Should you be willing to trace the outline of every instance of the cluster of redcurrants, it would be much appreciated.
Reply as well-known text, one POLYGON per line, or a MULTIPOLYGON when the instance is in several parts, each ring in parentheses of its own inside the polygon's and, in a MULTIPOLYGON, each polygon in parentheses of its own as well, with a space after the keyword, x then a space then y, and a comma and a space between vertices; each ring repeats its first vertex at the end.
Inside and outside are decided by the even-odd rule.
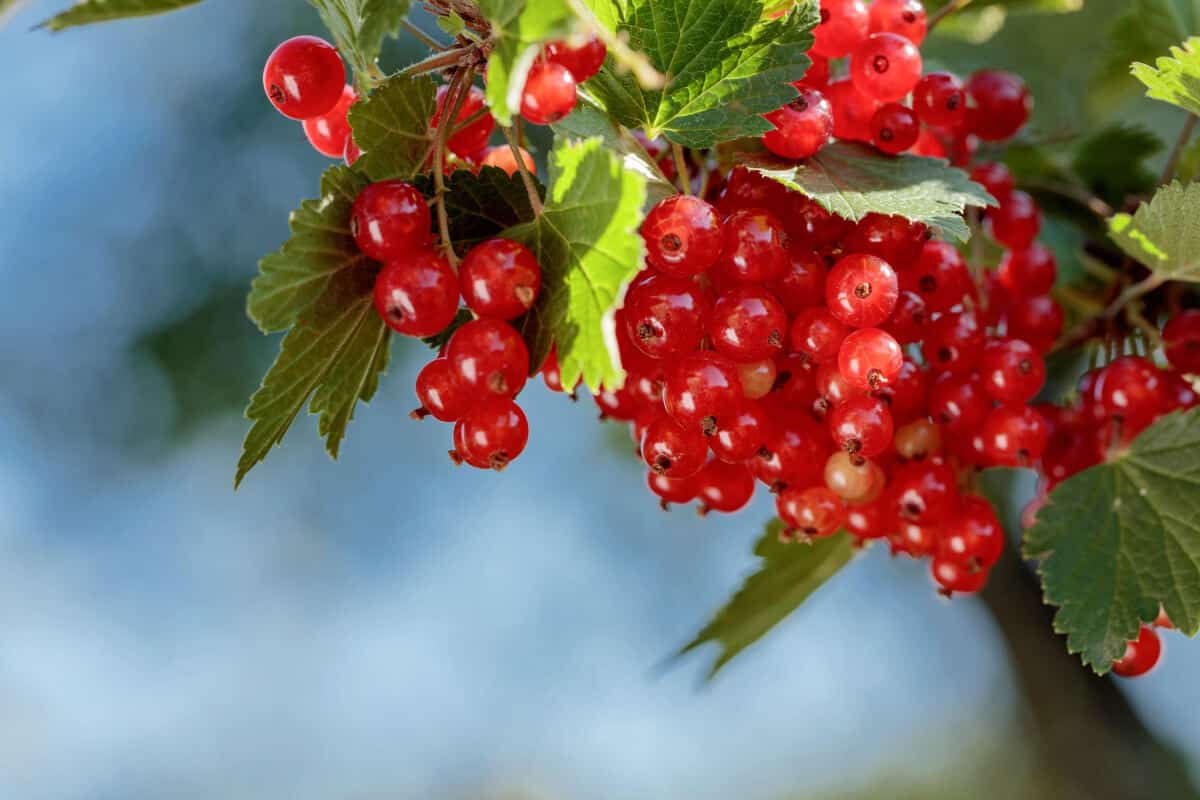
MULTIPOLYGON (((296 36, 280 44, 268 58, 263 75, 264 90, 273 105, 286 117, 302 121, 303 131, 314 148, 322 154, 352 164, 363 154, 352 138, 347 114, 359 97, 352 86, 345 83, 345 67, 335 47, 317 36, 296 36)), ((577 101, 577 85, 598 73, 607 53, 605 45, 594 37, 577 45, 567 42, 548 43, 528 71, 521 101, 521 116, 532 124, 547 125, 571 113, 577 101)), ((495 165, 512 174, 518 168, 512 150, 508 145, 488 147, 496 122, 486 107, 482 89, 472 86, 456 104, 458 108, 446 147, 459 161, 447 164, 453 168, 495 165)), ((447 100, 447 87, 443 85, 437 93, 437 110, 430 124, 437 128, 447 100)), ((520 150, 526 167, 533 170, 532 157, 520 150)))
POLYGON ((788 159, 809 158, 833 138, 869 142, 888 155, 910 151, 920 156, 949 157, 955 164, 966 164, 979 140, 998 141, 1011 137, 1027 120, 1030 108, 1029 95, 1022 81, 1010 73, 986 69, 973 74, 965 84, 949 72, 931 72, 922 76, 923 66, 919 48, 927 32, 926 12, 920 0, 875 0, 868 5, 861 0, 820 0, 821 23, 814 29, 815 40, 810 53, 813 63, 803 79, 795 84, 801 95, 765 118, 776 127, 762 137, 766 148, 788 159), (846 59, 845 74, 838 77, 839 59, 846 59))

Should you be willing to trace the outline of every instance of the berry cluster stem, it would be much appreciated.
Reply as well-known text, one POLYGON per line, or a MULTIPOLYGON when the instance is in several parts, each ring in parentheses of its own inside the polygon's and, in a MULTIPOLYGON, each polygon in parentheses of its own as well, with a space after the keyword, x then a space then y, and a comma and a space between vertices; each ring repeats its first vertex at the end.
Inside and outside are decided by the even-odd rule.
POLYGON ((464 56, 470 52, 471 47, 457 47, 436 54, 413 64, 399 71, 398 75, 410 77, 435 72, 447 67, 456 66, 464 56))
POLYGON ((438 42, 438 41, 418 27, 406 19, 401 22, 402 28, 407 31, 424 44, 436 52, 442 52, 447 50, 448 46, 438 42))
POLYGON ((458 261, 449 232, 448 215, 445 206, 444 196, 445 192, 444 165, 446 146, 450 128, 457 116, 468 92, 473 74, 473 68, 467 67, 456 72, 451 79, 446 96, 446 103, 435 132, 435 138, 433 150, 433 172, 435 188, 439 231, 446 257, 453 268, 457 269, 458 261))
POLYGON ((1159 184, 1166 184, 1173 178, 1185 148, 1195 130, 1200 118, 1190 113, 1171 151, 1159 180, 1159 184))
POLYGON ((927 31, 932 31, 944 18, 968 5, 972 0, 950 0, 952 1, 928 18, 927 31))
POLYGON ((535 216, 540 216, 543 211, 543 205, 534 180, 528 169, 523 156, 517 143, 517 138, 512 127, 502 127, 501 130, 511 151, 528 196, 531 208, 535 216))
POLYGON ((677 143, 671 142, 671 149, 676 167, 680 186, 683 194, 687 195, 691 195, 691 180, 685 155, 682 146, 677 143))

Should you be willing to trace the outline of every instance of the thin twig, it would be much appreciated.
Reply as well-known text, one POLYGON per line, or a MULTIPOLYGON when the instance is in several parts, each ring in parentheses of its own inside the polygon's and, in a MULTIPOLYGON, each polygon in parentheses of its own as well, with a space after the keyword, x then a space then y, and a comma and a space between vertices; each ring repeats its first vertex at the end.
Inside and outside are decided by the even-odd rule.
POLYGON ((543 211, 543 206, 533 177, 529 172, 520 148, 517 144, 512 128, 502 126, 501 130, 510 148, 526 190, 534 216, 540 216, 543 211))
POLYGON ((1184 150, 1193 133, 1200 118, 1190 113, 1171 151, 1159 180, 1159 184, 1166 184, 1173 179, 1184 150))
POLYGON ((455 73, 448 87, 443 113, 436 128, 433 156, 433 170, 439 229, 445 255, 452 268, 457 269, 458 261, 450 234, 448 216, 445 205, 444 163, 447 138, 452 121, 457 117, 470 86, 473 69, 468 67, 455 73))
POLYGON ((456 135, 469 127, 478 120, 491 112, 486 106, 482 106, 463 120, 455 123, 449 134, 448 139, 452 139, 456 135))
POLYGON ((1104 200, 1081 186, 1077 186, 1069 183, 1049 180, 1033 180, 1024 182, 1025 187, 1058 195, 1075 202, 1097 215, 1105 218, 1110 217, 1115 213, 1115 209, 1104 200))
POLYGON ((419 40, 435 51, 440 52, 448 50, 449 46, 441 43, 412 23, 407 20, 402 20, 401 26, 419 40))
POLYGON ((927 22, 927 32, 933 30, 944 18, 957 11, 969 4, 972 0, 952 0, 930 17, 927 22))
POLYGON ((446 67, 457 65, 461 57, 469 53, 469 48, 455 48, 434 55, 413 64, 399 71, 398 75, 405 76, 414 76, 434 72, 446 67))
POLYGON ((671 148, 679 182, 683 194, 687 195, 691 195, 690 175, 685 156, 682 146, 672 141, 671 148))

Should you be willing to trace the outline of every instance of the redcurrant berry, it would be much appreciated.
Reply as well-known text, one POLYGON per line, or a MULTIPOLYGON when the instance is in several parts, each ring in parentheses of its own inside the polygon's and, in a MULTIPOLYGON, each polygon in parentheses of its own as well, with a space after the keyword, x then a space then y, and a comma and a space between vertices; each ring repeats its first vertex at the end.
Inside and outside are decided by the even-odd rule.
POLYGON ((859 91, 882 102, 898 101, 911 92, 921 76, 922 62, 919 50, 910 40, 897 34, 884 32, 873 34, 855 49, 851 56, 850 76, 859 91))
POLYGON ((1038 236, 1041 225, 1041 213, 1034 199, 1023 191, 1013 190, 1000 206, 990 210, 987 216, 987 227, 994 240, 1010 249, 1019 250, 1029 247, 1038 236))
POLYGON ((695 499, 698 493, 699 487, 695 476, 684 478, 673 478, 657 473, 653 468, 647 471, 647 484, 651 491, 660 498, 660 506, 666 511, 671 503, 680 504, 688 503, 695 499))
POLYGON ((979 370, 986 391, 993 399, 1002 404, 1020 404, 1030 401, 1041 389, 1045 380, 1045 367, 1042 357, 1027 343, 1018 339, 988 342, 979 364, 979 370))
POLYGON ((344 65, 336 49, 323 39, 313 36, 296 36, 281 43, 269 56, 263 72, 263 87, 270 101, 280 112, 291 119, 304 120, 326 114, 335 106, 343 95, 346 76, 344 65))
POLYGON ((953 593, 966 594, 972 594, 981 590, 987 582, 989 571, 981 569, 974 569, 964 566, 956 561, 946 559, 940 556, 935 556, 931 563, 931 573, 935 581, 940 585, 942 593, 950 597, 953 593))
POLYGON ((999 278, 1009 292, 1014 296, 1025 296, 1046 294, 1053 288, 1057 274, 1057 266, 1055 257, 1052 251, 1037 242, 1022 250, 1011 250, 1006 252, 999 266, 999 278))
POLYGON ((530 123, 538 125, 547 125, 564 117, 573 110, 577 99, 577 84, 569 69, 558 62, 537 61, 530 68, 522 95, 520 113, 530 123))
POLYGON ((927 381, 926 374, 914 361, 904 360, 895 376, 886 383, 871 392, 873 396, 884 401, 887 405, 895 424, 903 424, 918 417, 925 417, 928 413, 926 403, 927 393, 927 381))
POLYGON ((838 451, 830 456, 824 467, 825 485, 846 502, 866 502, 876 499, 881 493, 886 482, 886 477, 881 469, 872 461, 850 455, 844 451, 838 451))
POLYGON ((1161 371, 1147 359, 1135 356, 1123 356, 1114 360, 1101 370, 1095 382, 1094 396, 1106 413, 1121 421, 1126 428, 1133 426, 1139 431, 1167 410, 1167 387, 1161 371))
POLYGON ((835 444, 853 456, 871 458, 880 454, 891 444, 893 435, 893 422, 887 406, 881 400, 867 396, 851 396, 832 408, 829 414, 829 428, 835 444))
MULTIPOLYGON (((484 149, 495 127, 495 120, 491 113, 486 110, 485 94, 479 87, 471 86, 462 101, 454 120, 455 127, 476 116, 473 121, 448 139, 446 145, 451 152, 462 158, 470 157, 484 149)), ((438 88, 436 109, 430 124, 434 129, 438 126, 447 101, 448 87, 444 85, 438 88)))
POLYGON ((802 487, 820 483, 823 479, 823 468, 830 451, 828 437, 806 413, 793 413, 780 414, 775 420, 765 445, 749 463, 755 477, 774 491, 778 491, 789 486, 802 487))
POLYGON ((479 401, 461 420, 464 441, 473 458, 485 461, 490 468, 498 471, 502 470, 522 453, 527 443, 529 432, 526 416, 517 404, 507 397, 490 397, 479 401))
POLYGON ((302 127, 306 137, 315 150, 329 158, 340 158, 344 156, 351 132, 347 116, 350 108, 358 99, 357 94, 351 86, 345 85, 342 96, 332 109, 324 114, 303 120, 302 127))
POLYGON ((881 497, 870 502, 858 504, 849 504, 846 509, 845 529, 859 540, 869 540, 886 538, 895 524, 895 517, 891 514, 885 498, 881 497))
POLYGON ((945 373, 935 378, 930 388, 928 402, 930 417, 953 434, 961 434, 973 431, 981 425, 991 408, 991 401, 980 378, 972 373, 945 373))
POLYGON ((488 392, 504 396, 515 396, 524 386, 530 370, 529 354, 525 342, 511 325, 497 320, 481 319, 468 322, 454 332, 447 345, 446 355, 465 385, 476 392, 488 392))
POLYGON ((898 377, 904 362, 901 346, 891 335, 877 328, 862 328, 852 332, 844 339, 839 351, 838 364, 841 375, 854 387, 863 391, 875 391, 887 386, 898 377))
POLYGON ((350 221, 350 230, 359 249, 370 258, 379 261, 388 261, 403 258, 413 251, 426 247, 431 243, 431 213, 424 196, 412 185, 399 181, 384 181, 368 185, 360 192, 353 203, 350 221))
POLYGON ((834 136, 839 139, 861 141, 869 141, 871 137, 871 122, 874 114, 880 104, 879 100, 858 90, 849 77, 843 77, 830 82, 823 92, 833 108, 834 116, 834 136))
POLYGON ((968 292, 971 282, 965 261, 957 249, 945 242, 929 241, 922 246, 915 268, 901 271, 901 287, 918 295, 924 302, 927 313, 944 312, 961 303, 968 292))
POLYGON ((1010 138, 1022 127, 1028 118, 1032 103, 1029 93, 1022 80, 1014 74, 998 70, 985 70, 972 74, 966 87, 969 100, 968 126, 975 135, 986 141, 1000 141, 1010 138))
POLYGON ((982 435, 987 456, 997 466, 1030 466, 1037 462, 1046 448, 1048 437, 1048 429, 1044 419, 1032 407, 1008 405, 998 407, 990 412, 983 422, 982 435))
POLYGON ((445 358, 439 357, 428 363, 418 374, 415 386, 416 393, 421 406, 412 412, 413 418, 420 419, 427 415, 431 415, 444 422, 458 421, 471 407, 477 398, 462 383, 449 361, 445 358))
POLYGON ((784 244, 784 227, 775 215, 763 209, 747 209, 733 213, 724 223, 724 244, 721 265, 723 272, 736 282, 751 283, 764 283, 780 278, 788 267, 788 256, 784 244))
POLYGON ((458 307, 458 289, 457 278, 446 259, 432 251, 419 251, 408 256, 406 260, 388 262, 377 275, 374 286, 374 302, 376 309, 386 324, 398 333, 418 337, 431 336, 445 329, 453 319, 458 307))
POLYGON ((715 434, 722 422, 736 413, 744 401, 738 370, 733 361, 722 355, 711 351, 701 351, 685 356, 668 372, 663 393, 664 407, 677 423, 690 430, 697 430, 708 436, 715 434))
POLYGON ((782 350, 788 331, 788 321, 786 313, 779 301, 766 289, 756 286, 738 286, 724 292, 717 299, 708 318, 708 335, 716 349, 739 362, 756 361, 778 353, 782 350))
POLYGON ((899 292, 899 281, 895 270, 883 259, 870 255, 854 254, 842 258, 831 270, 826 281, 826 303, 831 313, 843 323, 857 328, 877 326, 892 314, 899 292))
POLYGON ((577 83, 582 83, 597 74, 603 65, 607 52, 606 45, 597 38, 593 37, 582 43, 574 46, 569 42, 560 41, 547 44, 543 52, 545 60, 560 64, 568 69, 577 83))
POLYGON ((723 229, 715 208, 699 198, 686 195, 676 195, 659 202, 648 214, 641 228, 641 233, 647 249, 647 262, 659 272, 677 277, 690 277, 704 272, 714 265, 720 257, 723 244, 723 229))
POLYGON ((788 266, 783 275, 770 283, 768 287, 782 304, 788 314, 795 315, 804 309, 824 302, 824 288, 826 273, 824 262, 815 252, 791 246, 788 250, 788 266))
POLYGON ((763 135, 762 140, 764 145, 775 154, 787 159, 805 159, 816 154, 832 137, 834 122, 834 111, 829 101, 819 90, 805 86, 801 88, 799 96, 784 106, 766 115, 765 119, 775 128, 763 135))
MULTIPOLYGON (((480 167, 493 166, 501 169, 510 176, 516 174, 520 169, 510 146, 506 144, 487 148, 484 157, 480 163, 480 167)), ((531 154, 522 147, 518 148, 521 160, 524 164, 526 170, 532 174, 536 172, 536 164, 531 154)))
POLYGON ((870 33, 887 32, 898 34, 908 39, 915 45, 920 45, 924 39, 927 31, 926 11, 920 0, 874 0, 869 7, 870 33))
POLYGON ((696 474, 703 467, 708 451, 708 441, 698 430, 681 428, 672 418, 660 414, 646 429, 641 442, 641 456, 652 470, 659 474, 673 478, 685 478, 696 474))
POLYGON ((926 362, 936 370, 950 372, 972 371, 981 358, 985 341, 985 333, 972 311, 950 311, 927 324, 922 350, 926 362))
POLYGON ((728 416, 709 440, 713 454, 722 460, 734 463, 739 463, 747 461, 759 453, 771 434, 771 425, 769 416, 760 404, 747 400, 736 412, 728 416))
POLYGON ((902 519, 924 526, 936 525, 952 517, 959 510, 960 498, 954 470, 942 460, 936 458, 902 464, 894 471, 889 488, 894 509, 902 519))
POLYGON ((904 554, 916 559, 932 555, 936 547, 936 529, 932 526, 922 526, 904 519, 897 519, 894 511, 889 509, 889 514, 894 522, 894 530, 888 536, 893 556, 899 554, 904 554))
POLYGON ((965 93, 961 81, 949 72, 931 72, 922 77, 913 90, 913 109, 922 122, 928 125, 952 129, 960 127, 964 122, 967 114, 965 93))
POLYGON ((1174 368, 1186 373, 1200 373, 1200 310, 1193 309, 1184 311, 1170 318, 1164 326, 1162 332, 1165 357, 1174 368))
POLYGON ((971 179, 979 183, 998 201, 1002 203, 1006 201, 1015 187, 1015 180, 1007 166, 999 162, 981 162, 973 167, 970 174, 971 179))
POLYGON ((817 371, 813 361, 805 355, 793 353, 776 358, 776 377, 769 398, 783 407, 797 409, 809 409, 817 398, 816 379, 817 371))
POLYGON ((460 266, 459 277, 461 292, 466 305, 480 317, 494 319, 511 320, 527 312, 536 300, 541 284, 541 271, 536 259, 528 249, 519 243, 504 239, 497 238, 484 241, 470 250, 460 266))
POLYGON ((752 498, 755 487, 755 479, 748 467, 744 464, 733 464, 714 458, 696 476, 699 497, 701 501, 700 513, 703 515, 713 511, 724 513, 733 513, 745 507, 752 498))
POLYGON ((871 117, 871 142, 881 151, 890 154, 898 154, 910 149, 916 143, 920 130, 920 123, 912 110, 901 104, 892 102, 880 106, 871 117))
POLYGON ((989 569, 999 561, 1004 549, 1004 530, 991 505, 981 497, 969 495, 962 498, 962 504, 958 512, 941 524, 938 533, 938 557, 946 560, 953 561, 971 570, 989 569))
POLYGON ((869 13, 865 4, 860 0, 820 0, 820 22, 813 31, 814 39, 811 52, 824 58, 838 58, 847 55, 863 41, 869 32, 869 13))
POLYGON ((777 513, 786 526, 805 539, 817 539, 831 536, 839 530, 845 521, 845 505, 839 497, 824 486, 814 486, 806 489, 795 487, 789 488, 780 493, 776 500, 777 513))
POLYGON ((837 318, 824 305, 805 309, 798 314, 793 322, 790 334, 790 340, 793 351, 804 355, 816 363, 837 359, 843 341, 851 329, 837 318))
POLYGON ((892 315, 881 327, 902 344, 909 344, 919 341, 924 335, 924 328, 928 314, 925 300, 916 292, 905 289, 900 291, 892 315))
POLYGON ((641 352, 656 359, 692 351, 698 346, 705 332, 705 322, 710 312, 711 304, 703 289, 694 281, 663 275, 655 275, 627 290, 623 319, 628 337, 641 352))
POLYGON ((1138 638, 1129 642, 1121 658, 1114 660, 1112 667, 1114 673, 1122 677, 1137 677, 1145 674, 1152 670, 1160 660, 1162 649, 1161 642, 1155 630, 1149 626, 1143 625, 1140 629, 1138 638))
POLYGON ((843 238, 841 250, 847 253, 856 253, 872 255, 885 261, 899 272, 906 270, 917 260, 930 237, 930 230, 923 223, 911 223, 902 217, 869 212, 843 238))

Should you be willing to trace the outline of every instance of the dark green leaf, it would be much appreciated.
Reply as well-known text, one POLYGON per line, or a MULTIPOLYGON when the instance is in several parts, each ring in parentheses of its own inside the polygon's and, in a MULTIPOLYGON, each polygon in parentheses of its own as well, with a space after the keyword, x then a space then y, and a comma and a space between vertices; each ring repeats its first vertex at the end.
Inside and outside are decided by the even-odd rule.
POLYGON ((1193 114, 1200 114, 1200 37, 1193 37, 1184 42, 1182 46, 1171 46, 1170 55, 1157 58, 1155 68, 1143 63, 1134 63, 1131 68, 1132 74, 1148 88, 1147 96, 1176 105, 1193 114))
POLYGON ((1115 207, 1123 206, 1127 196, 1142 194, 1157 186, 1157 177, 1145 164, 1146 160, 1158 153, 1163 147, 1161 140, 1152 132, 1139 126, 1116 124, 1105 128, 1087 138, 1081 145, 1073 161, 1075 174, 1096 194, 1115 207))
POLYGON ((343 165, 327 169, 321 180, 321 197, 304 202, 289 218, 292 236, 280 250, 265 257, 259 264, 260 273, 253 283, 247 306, 249 315, 264 333, 279 331, 288 327, 322 295, 333 277, 343 272, 370 269, 370 262, 359 251, 350 232, 349 222, 351 206, 358 193, 367 183, 360 175, 343 165))
POLYGON ((708 674, 709 680, 727 663, 784 619, 852 559, 854 552, 851 536, 844 532, 809 544, 780 542, 779 536, 784 526, 778 519, 768 524, 754 551, 763 561, 757 572, 749 576, 730 600, 678 655, 683 655, 708 642, 718 642, 721 649, 708 674))
MULTIPOLYGON (((510 176, 496 166, 485 166, 476 174, 466 170, 458 170, 447 177, 445 198, 450 234, 456 250, 463 256, 470 247, 483 240, 496 236, 510 227, 532 220, 534 216, 527 191, 518 173, 510 176)), ((415 185, 432 198, 433 192, 433 179, 423 174, 413 181, 415 185)), ((537 185, 539 197, 544 197, 544 187, 537 185)))
POLYGON ((544 42, 569 36, 579 20, 564 0, 479 0, 479 10, 492 25, 492 35, 495 45, 488 61, 487 100, 493 114, 501 125, 511 124, 513 114, 519 112, 521 95, 527 73, 544 42))
POLYGON ((1200 281, 1200 184, 1181 184, 1177 182, 1161 188, 1148 203, 1142 203, 1133 216, 1121 212, 1109 220, 1110 235, 1125 252, 1148 267, 1158 276, 1172 280, 1200 281))
POLYGON ((772 128, 760 115, 777 109, 797 97, 792 83, 802 77, 811 62, 806 53, 813 41, 811 31, 819 20, 816 0, 803 0, 788 16, 763 22, 763 0, 590 0, 596 15, 628 35, 631 48, 644 54, 669 83, 664 90, 645 90, 631 73, 619 71, 611 58, 587 87, 601 107, 627 128, 643 128, 650 138, 662 136, 687 147, 702 148, 740 137, 760 135, 772 128))
POLYGON ((318 429, 331 456, 336 459, 342 439, 358 401, 369 402, 378 387, 379 377, 387 367, 391 334, 372 304, 375 271, 366 264, 337 272, 311 307, 301 315, 292 329, 284 338, 279 355, 251 400, 246 415, 253 424, 245 440, 236 473, 235 487, 282 439, 307 401, 310 413, 320 415, 318 429))
POLYGON ((625 169, 617 155, 605 149, 600 138, 577 142, 558 142, 550 158, 550 191, 542 214, 536 220, 506 230, 502 236, 525 244, 537 255, 543 277, 542 291, 535 307, 519 324, 529 346, 533 369, 540 366, 555 345, 564 386, 573 386, 580 375, 590 388, 619 387, 624 379, 616 346, 613 316, 628 283, 643 265, 644 251, 639 231, 646 192, 645 178, 625 169))
POLYGON ((440 351, 446 344, 455 331, 463 325, 472 320, 474 316, 468 309, 460 308, 451 322, 444 330, 432 336, 422 338, 422 342, 436 351, 440 351))
POLYGON ((312 5, 317 8, 326 26, 333 35, 339 51, 353 69, 360 91, 365 91, 370 84, 370 78, 385 37, 396 34, 409 9, 409 0, 308 0, 312 5))
POLYGON ((1200 410, 1168 415, 1139 436, 1130 448, 1109 463, 1094 467, 1063 482, 1052 492, 1035 525, 1025 533, 1025 557, 1039 560, 1046 602, 1061 606, 1055 617, 1055 630, 1068 636, 1068 648, 1099 674, 1109 671, 1112 661, 1123 654, 1126 642, 1136 636, 1140 623, 1154 620, 1161 604, 1176 627, 1191 636, 1200 628, 1200 458, 1200 410))
MULTIPOLYGON (((80 25, 157 14, 170 11, 196 4, 202 0, 82 0, 73 7, 54 16, 44 22, 39 26, 55 31, 80 25)), ((5 11, 4 4, 0 4, 0 14, 5 11)))
POLYGON ((950 166, 943 160, 905 155, 893 157, 856 143, 834 142, 806 161, 793 162, 762 154, 747 155, 743 160, 747 167, 811 197, 832 213, 857 222, 871 212, 900 216, 925 223, 963 242, 970 236, 961 214, 967 206, 995 205, 995 201, 982 187, 971 181, 963 171, 950 166))
POLYGON ((431 151, 432 139, 430 125, 436 102, 436 84, 427 76, 416 77, 394 76, 378 87, 367 97, 350 107, 349 118, 355 142, 363 152, 354 167, 375 181, 410 178, 421 169, 431 151))

